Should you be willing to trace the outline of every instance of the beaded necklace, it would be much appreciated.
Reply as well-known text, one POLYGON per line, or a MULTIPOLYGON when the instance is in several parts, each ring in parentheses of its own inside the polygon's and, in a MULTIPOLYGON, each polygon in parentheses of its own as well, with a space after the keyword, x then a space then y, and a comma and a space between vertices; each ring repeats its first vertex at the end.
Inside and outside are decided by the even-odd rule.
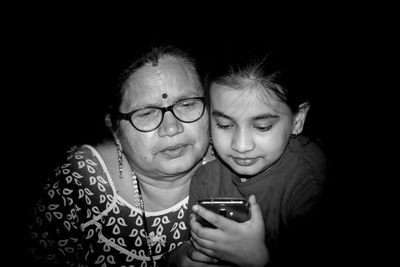
MULTIPOLYGON (((148 255, 150 259, 150 267, 153 266, 154 262, 151 246, 151 242, 148 228, 147 219, 145 214, 144 203, 140 187, 139 182, 136 175, 132 169, 132 181, 134 190, 135 202, 135 207, 141 210, 143 219, 145 233, 146 237, 146 241, 148 249, 148 255)), ((120 179, 123 179, 123 164, 122 151, 119 145, 117 145, 118 163, 119 171, 119 175, 120 179)))

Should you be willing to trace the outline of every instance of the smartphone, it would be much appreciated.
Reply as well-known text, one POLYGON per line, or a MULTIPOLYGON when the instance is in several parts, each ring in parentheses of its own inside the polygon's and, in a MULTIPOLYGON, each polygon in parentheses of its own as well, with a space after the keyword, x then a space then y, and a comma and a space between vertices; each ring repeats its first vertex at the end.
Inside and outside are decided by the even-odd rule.
MULTIPOLYGON (((249 203, 245 199, 239 198, 208 198, 197 201, 197 204, 202 206, 207 209, 212 211, 215 213, 238 222, 242 222, 246 221, 250 219, 250 214, 249 203)), ((197 220, 205 227, 215 228, 215 226, 210 223, 203 218, 197 215, 197 220)))

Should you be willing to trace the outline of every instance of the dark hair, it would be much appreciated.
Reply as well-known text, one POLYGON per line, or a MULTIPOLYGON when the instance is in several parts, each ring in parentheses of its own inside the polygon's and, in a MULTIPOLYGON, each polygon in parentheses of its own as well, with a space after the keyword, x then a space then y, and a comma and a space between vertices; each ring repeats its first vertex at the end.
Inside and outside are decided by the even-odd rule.
POLYGON ((268 94, 272 97, 276 97, 280 101, 288 105, 294 114, 298 111, 299 105, 310 101, 309 91, 305 82, 304 76, 297 72, 295 66, 300 62, 293 62, 279 52, 281 51, 270 51, 265 54, 257 54, 257 52, 246 51, 247 53, 237 55, 216 65, 208 74, 205 80, 206 96, 206 101, 209 102, 210 87, 215 84, 228 86, 234 88, 240 89, 250 86, 254 86, 265 89, 268 94))
POLYGON ((186 50, 182 48, 178 47, 174 45, 166 44, 168 45, 151 46, 149 51, 144 52, 138 55, 119 75, 115 86, 116 92, 112 95, 111 102, 109 106, 109 111, 111 116, 111 120, 114 126, 115 126, 116 119, 115 115, 118 110, 122 100, 123 95, 128 87, 130 77, 146 64, 150 63, 154 66, 157 66, 160 59, 166 57, 171 57, 179 59, 184 63, 186 67, 193 76, 193 77, 202 89, 199 76, 197 69, 197 64, 194 58, 192 58, 186 50))
POLYGON ((208 65, 208 71, 205 77, 204 82, 206 106, 209 107, 209 100, 210 86, 214 84, 226 85, 235 88, 240 88, 251 82, 255 85, 265 89, 267 93, 288 105, 293 113, 297 112, 300 104, 307 103, 310 107, 307 116, 307 120, 302 133, 320 144, 324 136, 323 129, 324 116, 323 103, 314 100, 320 97, 321 92, 324 88, 316 74, 320 72, 318 66, 315 62, 315 56, 309 51, 300 47, 294 47, 290 45, 282 45, 278 47, 260 45, 254 46, 245 46, 234 48, 226 54, 221 53, 212 64, 208 65))

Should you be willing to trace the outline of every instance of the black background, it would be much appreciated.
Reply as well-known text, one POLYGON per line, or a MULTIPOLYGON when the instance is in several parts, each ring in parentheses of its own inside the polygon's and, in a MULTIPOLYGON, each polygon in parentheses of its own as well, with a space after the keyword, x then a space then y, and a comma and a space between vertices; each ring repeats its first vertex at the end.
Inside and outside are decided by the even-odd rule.
POLYGON ((222 9, 215 11, 212 6, 195 15, 191 13, 192 9, 176 13, 162 12, 163 8, 152 8, 112 7, 104 6, 100 7, 60 6, 13 7, 11 15, 6 17, 3 42, 7 68, 3 102, 3 130, 7 136, 4 140, 7 158, 6 165, 8 182, 3 189, 7 208, 3 219, 10 252, 8 256, 12 262, 16 260, 23 246, 23 234, 29 218, 29 213, 40 187, 56 163, 64 149, 71 145, 87 141, 102 119, 99 115, 107 97, 105 93, 133 50, 144 42, 168 40, 189 45, 206 64, 211 64, 221 52, 230 53, 243 46, 287 46, 302 54, 306 68, 313 66, 313 71, 308 78, 314 82, 316 103, 313 107, 312 124, 326 144, 335 173, 326 214, 326 239, 318 252, 331 259, 331 264, 354 263, 365 260, 370 248, 364 241, 369 240, 371 220, 370 211, 376 209, 366 190, 369 181, 365 167, 356 163, 363 157, 360 133, 362 127, 363 103, 353 104, 354 96, 365 90, 359 79, 368 63, 364 55, 375 56, 366 44, 369 40, 379 37, 371 29, 377 25, 354 15, 360 12, 355 9, 347 10, 342 7, 317 7, 313 11, 305 6, 299 11, 296 6, 290 10, 286 7, 280 9, 252 7, 235 13, 222 9))

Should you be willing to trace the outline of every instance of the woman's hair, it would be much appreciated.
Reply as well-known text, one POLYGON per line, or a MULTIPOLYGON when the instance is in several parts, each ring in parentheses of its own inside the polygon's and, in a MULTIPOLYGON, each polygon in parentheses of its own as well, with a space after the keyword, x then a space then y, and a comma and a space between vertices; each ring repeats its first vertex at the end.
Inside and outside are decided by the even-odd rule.
POLYGON ((149 51, 143 52, 138 54, 134 59, 119 75, 115 87, 115 92, 112 96, 110 105, 109 106, 109 111, 113 125, 115 125, 116 119, 115 115, 118 111, 124 94, 128 88, 130 79, 137 71, 147 64, 152 64, 153 66, 157 66, 160 59, 170 57, 178 59, 184 64, 186 69, 191 73, 192 77, 202 90, 202 87, 199 76, 195 59, 190 56, 186 50, 176 46, 167 44, 169 45, 152 46, 149 51))

